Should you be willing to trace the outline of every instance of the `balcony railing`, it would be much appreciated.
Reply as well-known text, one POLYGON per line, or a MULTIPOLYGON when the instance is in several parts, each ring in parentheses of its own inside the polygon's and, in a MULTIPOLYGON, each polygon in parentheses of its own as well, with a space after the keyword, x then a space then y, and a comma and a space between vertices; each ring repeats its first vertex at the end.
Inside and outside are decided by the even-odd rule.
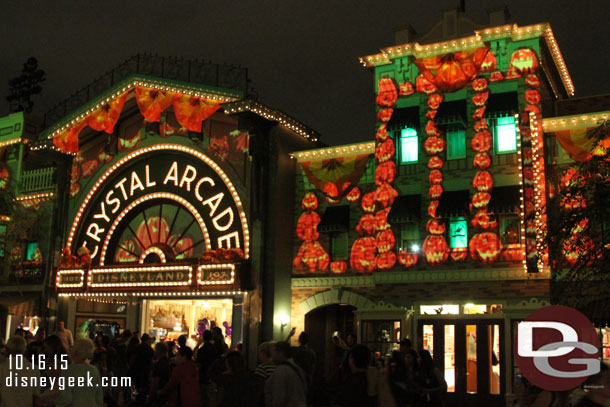
POLYGON ((40 284, 44 282, 44 267, 42 264, 32 263, 22 263, 10 271, 8 284, 12 285, 17 284, 40 284))
POLYGON ((43 168, 34 170, 24 171, 21 176, 20 186, 19 190, 21 194, 44 191, 46 191, 54 188, 55 184, 54 173, 56 168, 52 167, 43 168))

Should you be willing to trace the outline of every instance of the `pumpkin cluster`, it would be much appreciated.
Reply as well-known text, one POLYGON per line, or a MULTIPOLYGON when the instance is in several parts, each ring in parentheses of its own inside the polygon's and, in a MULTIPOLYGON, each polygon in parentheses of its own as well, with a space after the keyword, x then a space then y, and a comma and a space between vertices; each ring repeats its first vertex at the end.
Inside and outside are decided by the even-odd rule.
POLYGON ((318 206, 318 199, 314 192, 307 192, 302 201, 302 208, 304 211, 297 222, 297 237, 303 241, 293 261, 293 265, 296 271, 302 272, 306 270, 312 273, 320 271, 325 271, 329 265, 329 256, 318 241, 319 235, 317 231, 317 227, 320 221, 319 215, 315 211, 318 206))

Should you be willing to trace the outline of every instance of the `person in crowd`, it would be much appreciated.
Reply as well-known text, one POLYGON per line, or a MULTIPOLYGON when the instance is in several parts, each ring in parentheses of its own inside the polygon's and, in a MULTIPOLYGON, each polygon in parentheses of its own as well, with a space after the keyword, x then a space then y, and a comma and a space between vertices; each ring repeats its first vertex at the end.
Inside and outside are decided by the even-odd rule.
POLYGON ((195 335, 191 335, 186 341, 186 346, 190 347, 193 350, 195 350, 197 346, 197 336, 195 335))
POLYGON ((189 347, 184 346, 179 349, 176 358, 176 366, 173 370, 168 382, 157 394, 168 396, 167 407, 201 407, 199 390, 198 386, 199 382, 199 378, 197 366, 191 361, 193 353, 189 347))
POLYGON ((218 386, 217 407, 240 407, 255 406, 259 396, 254 377, 248 371, 246 367, 246 363, 241 353, 237 351, 229 351, 225 359, 227 369, 219 382, 218 386))
POLYGON ((408 405, 409 397, 407 389, 407 368, 403 354, 398 351, 393 351, 386 363, 386 369, 390 391, 395 401, 397 407, 404 407, 408 405))
POLYGON ((75 341, 71 353, 73 363, 68 366, 67 370, 62 371, 66 383, 73 379, 76 384, 80 380, 87 382, 90 376, 92 379, 93 387, 87 386, 67 386, 59 394, 55 401, 55 407, 103 407, 103 389, 101 385, 101 378, 98 369, 89 363, 93 357, 95 346, 92 340, 85 338, 80 338, 75 341))
POLYGON ((74 341, 72 333, 69 329, 65 328, 65 326, 64 321, 60 321, 58 325, 58 329, 55 333, 60 339, 64 345, 66 349, 70 350, 74 344, 74 341))
POLYGON ((217 326, 216 326, 211 329, 211 330, 213 338, 213 343, 219 355, 224 355, 227 351, 229 346, 225 343, 225 339, 221 328, 217 326))
POLYGON ((348 358, 348 362, 350 369, 350 374, 348 375, 338 401, 340 405, 347 407, 373 407, 377 404, 374 396, 369 395, 369 390, 367 372, 371 357, 370 351, 365 345, 356 344, 350 351, 348 358))
MULTIPOLYGON (((105 364, 107 360, 107 349, 103 343, 103 336, 104 336, 102 332, 98 332, 98 334, 96 335, 94 343, 95 343, 94 357, 92 363, 100 369, 100 365, 103 364, 99 361, 103 358, 104 367, 105 369, 105 364)), ((100 373, 104 373, 100 370, 100 373)))
MULTIPOLYGON (((51 335, 46 338, 44 342, 42 351, 45 356, 46 361, 54 361, 51 363, 47 363, 47 368, 44 373, 46 377, 58 379, 62 374, 62 367, 71 363, 71 358, 61 339, 56 335, 51 335), (57 360, 57 364, 53 362, 57 360)), ((51 388, 50 387, 45 388, 41 396, 48 404, 51 404, 59 394, 59 388, 51 388)))
POLYGON ((575 407, 602 407, 607 405, 610 400, 610 370, 607 364, 603 363, 602 362, 600 372, 588 378, 585 382, 583 386, 585 390, 585 395, 576 403, 575 407))
POLYGON ((301 367, 305 373, 307 377, 308 381, 308 386, 311 387, 313 380, 313 376, 315 368, 316 358, 316 354, 314 350, 309 346, 309 336, 304 330, 299 336, 298 340, 299 346, 293 350, 293 355, 295 363, 301 367))
POLYGON ((420 367, 418 363, 418 356, 416 350, 410 349, 404 356, 406 371, 406 373, 407 406, 416 406, 421 396, 420 367))
POLYGON ((26 377, 39 382, 40 376, 39 370, 34 368, 28 359, 24 357, 27 345, 26 340, 21 336, 13 336, 7 341, 5 350, 6 356, 0 363, 0 407, 13 407, 32 406, 34 399, 39 397, 41 388, 32 386, 11 386, 7 385, 7 380, 13 378, 18 374, 20 379, 26 377), (17 369, 14 363, 19 354, 23 359, 23 369, 17 369), (12 359, 12 367, 9 359, 12 359))
POLYGON ((338 334, 333 335, 333 340, 336 346, 337 346, 344 351, 342 359, 340 363, 339 370, 339 374, 342 381, 350 372, 349 363, 348 359, 349 357, 349 351, 357 344, 357 339, 355 335, 351 333, 348 333, 344 342, 338 334))
POLYGON ((408 351, 412 349, 412 342, 411 340, 407 338, 403 338, 399 343, 399 351, 403 356, 407 354, 408 351))
POLYGON ((187 335, 186 335, 182 334, 184 335, 180 335, 177 340, 179 348, 181 348, 187 346, 187 335))
POLYGON ((447 384, 441 371, 434 365, 433 360, 428 350, 420 350, 418 355, 421 375, 420 378, 422 387, 421 404, 428 407, 443 407, 442 395, 447 391, 447 384))
POLYGON ((22 327, 18 327, 14 332, 13 336, 19 336, 24 338, 25 340, 25 331, 22 327))
POLYGON ((43 348, 44 341, 46 338, 46 330, 43 328, 39 328, 36 332, 36 334, 33 341, 29 342, 27 346, 27 355, 30 361, 32 356, 36 356, 43 353, 42 347, 43 348))
POLYGON ((513 390, 517 398, 514 403, 514 406, 519 407, 569 407, 569 397, 572 390, 565 391, 561 392, 544 390, 536 386, 523 377, 519 376, 519 380, 515 384, 513 390))
POLYGON ((162 342, 158 342, 154 348, 154 359, 155 361, 152 372, 152 376, 149 394, 149 404, 155 406, 163 406, 167 400, 167 397, 157 395, 158 390, 164 387, 169 382, 170 374, 171 376, 170 362, 168 355, 168 348, 166 343, 162 342))
POLYGON ((144 401, 149 392, 150 374, 152 367, 154 352, 151 346, 151 337, 146 333, 141 336, 141 343, 136 346, 133 352, 133 362, 131 366, 132 377, 138 394, 137 401, 144 401))
POLYGON ((204 406, 210 405, 210 379, 209 372, 210 368, 214 362, 219 356, 215 347, 212 342, 212 335, 211 331, 207 330, 203 332, 202 339, 204 343, 197 349, 196 362, 199 368, 199 381, 201 397, 204 406))
POLYGON ((288 342, 277 342, 272 348, 272 359, 276 366, 274 372, 270 375, 265 384, 264 389, 266 407, 307 407, 307 402, 306 396, 307 392, 307 381, 305 373, 291 358, 291 349, 288 342))
POLYGON ((177 354, 178 348, 177 350, 176 342, 172 340, 168 341, 167 340, 166 344, 168 347, 168 356, 170 359, 171 362, 177 354))
POLYGON ((261 343, 258 347, 258 358, 259 362, 258 366, 254 370, 254 375, 261 379, 264 383, 275 369, 276 366, 273 362, 271 354, 272 347, 274 346, 275 342, 269 341, 261 343))

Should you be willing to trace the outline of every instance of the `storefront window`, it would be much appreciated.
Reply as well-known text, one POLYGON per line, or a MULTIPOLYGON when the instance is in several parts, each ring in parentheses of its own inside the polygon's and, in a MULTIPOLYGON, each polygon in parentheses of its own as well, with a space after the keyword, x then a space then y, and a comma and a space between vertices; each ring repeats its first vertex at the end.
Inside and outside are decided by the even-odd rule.
POLYGON ((398 320, 363 320, 361 325, 362 329, 362 336, 361 343, 367 346, 373 352, 379 352, 381 356, 386 356, 397 347, 401 337, 401 322, 398 320))
POLYGON ((400 249, 404 250, 408 250, 412 252, 419 252, 419 243, 420 241, 418 224, 413 222, 409 222, 401 225, 401 242, 400 249))
POLYGON ((502 216, 500 220, 500 236, 503 244, 516 244, 520 243, 520 221, 517 215, 508 215, 506 216, 502 216))
POLYGON ((447 383, 447 392, 454 392, 455 390, 455 325, 444 325, 444 336, 445 334, 444 343, 444 376, 447 383))
POLYGON ((429 351, 432 356, 434 357, 434 326, 432 325, 423 325, 423 349, 429 351))
POLYGON ((450 305, 444 304, 446 305, 424 305, 420 306, 420 313, 423 315, 436 315, 455 314, 455 315, 459 314, 459 305, 450 305))
POLYGON ((500 379, 501 375, 500 362, 501 353, 500 348, 500 329, 499 325, 489 325, 487 328, 488 332, 490 356, 489 361, 490 361, 489 366, 490 394, 500 394, 500 379))
POLYGON ((477 352, 476 329, 476 325, 466 325, 466 348, 467 360, 466 371, 467 375, 466 379, 467 383, 467 393, 477 393, 477 352))
POLYGON ((602 346, 601 352, 601 356, 604 361, 610 360, 610 327, 606 327, 604 328, 597 328, 598 333, 600 336, 600 343, 602 346))
POLYGON ((418 140, 417 131, 412 128, 405 128, 401 130, 399 138, 399 163, 401 164, 416 163, 418 160, 418 140))
POLYGON ((465 131, 460 129, 452 129, 447 132, 447 158, 448 160, 464 158, 466 157, 465 131))
POLYGON ((461 218, 454 218, 450 219, 449 226, 449 232, 450 248, 464 248, 468 247, 467 222, 465 218, 459 217, 461 218))
POLYGON ((502 308, 501 304, 476 304, 466 303, 463 308, 463 313, 471 315, 472 314, 486 314, 501 313, 502 308))
POLYGON ((496 154, 509 153, 517 152, 517 144, 515 119, 512 115, 507 117, 498 117, 493 128, 494 132, 496 147, 496 154))

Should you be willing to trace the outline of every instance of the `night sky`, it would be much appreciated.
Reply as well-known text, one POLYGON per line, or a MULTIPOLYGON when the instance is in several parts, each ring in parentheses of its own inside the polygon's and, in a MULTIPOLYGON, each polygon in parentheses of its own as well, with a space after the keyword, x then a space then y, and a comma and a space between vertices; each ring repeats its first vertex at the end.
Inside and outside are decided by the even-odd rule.
MULTIPOLYGON (((274 1, 180 1, 107 0, 103 1, 20 1, 3 1, 0 16, 0 96, 0 116, 8 115, 7 81, 20 74, 22 65, 28 57, 35 56, 47 74, 42 94, 35 98, 34 113, 42 115, 51 107, 136 53, 152 53, 246 66, 253 85, 262 103, 284 111, 320 133, 323 141, 331 145, 372 139, 374 135, 374 100, 372 74, 359 63, 358 57, 377 52, 382 47, 393 45, 395 28, 410 24, 420 33, 427 32, 445 9, 459 6, 459 1, 381 1, 377 0, 311 1, 278 0, 274 1)), ((524 25, 549 21, 576 86, 576 97, 610 93, 610 31, 607 25, 610 7, 606 1, 481 1, 467 1, 466 11, 475 21, 487 22, 486 8, 510 3, 511 21, 524 25)))

